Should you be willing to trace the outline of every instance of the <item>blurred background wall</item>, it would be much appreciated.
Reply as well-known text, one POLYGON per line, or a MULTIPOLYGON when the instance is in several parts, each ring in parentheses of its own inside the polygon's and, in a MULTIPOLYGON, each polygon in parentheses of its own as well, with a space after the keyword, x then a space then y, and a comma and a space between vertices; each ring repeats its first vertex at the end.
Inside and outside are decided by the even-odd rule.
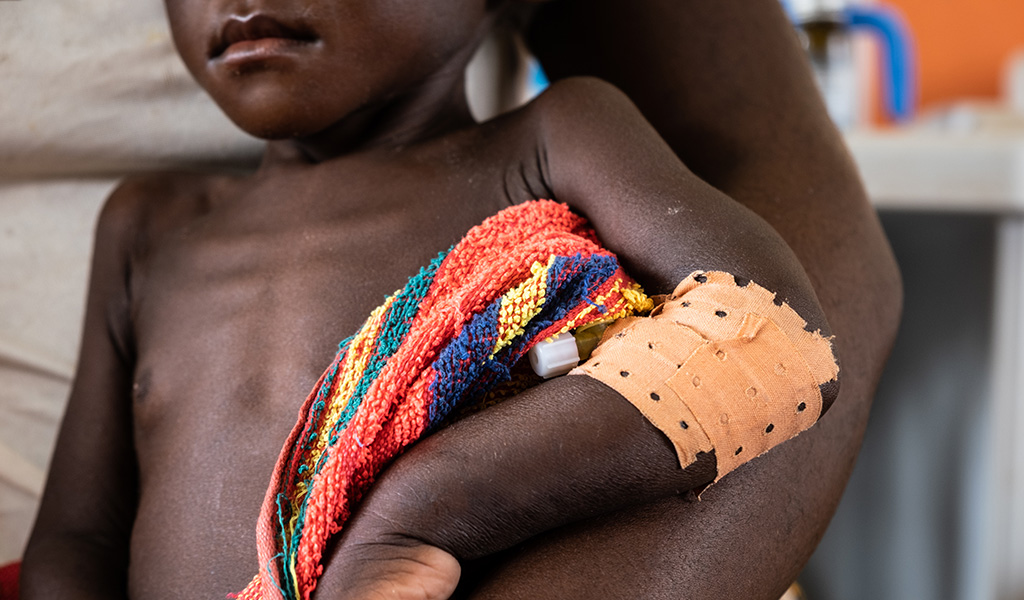
POLYGON ((886 0, 906 21, 917 62, 916 116, 898 125, 883 122, 876 65, 868 65, 870 123, 846 134, 900 263, 906 288, 905 311, 901 331, 876 399, 862 452, 834 522, 801 579, 813 600, 898 599, 959 600, 1024 600, 1021 511, 1024 456, 1018 434, 1024 417, 1024 387, 1020 387, 1023 298, 1019 288, 1024 264, 1022 217, 1024 196, 1024 106, 1013 102, 1011 65, 1024 53, 1024 3, 1020 0, 886 0))
POLYGON ((1020 0, 890 0, 889 4, 903 12, 915 37, 920 67, 920 100, 922 108, 965 98, 998 98, 1002 93, 1002 80, 1005 63, 1012 52, 1024 50, 1024 3, 1020 0))

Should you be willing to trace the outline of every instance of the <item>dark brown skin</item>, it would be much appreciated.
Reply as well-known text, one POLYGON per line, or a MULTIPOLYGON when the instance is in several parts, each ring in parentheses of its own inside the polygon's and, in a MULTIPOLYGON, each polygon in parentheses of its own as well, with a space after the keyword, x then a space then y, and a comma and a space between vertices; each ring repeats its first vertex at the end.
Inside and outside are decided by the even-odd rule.
MULTIPOLYGON (((389 293, 468 229, 506 205, 551 196, 588 215, 603 240, 651 292, 665 292, 693 269, 722 269, 754 280, 784 296, 817 329, 833 325, 844 367, 842 401, 819 426, 732 474, 693 504, 675 495, 709 481, 715 473, 713 457, 681 470, 667 441, 616 393, 586 377, 560 378, 439 432, 396 461, 368 497, 330 558, 317 598, 444 598, 458 581, 460 558, 467 576, 461 597, 775 598, 812 550, 837 501, 859 442, 869 400, 895 329, 899 289, 891 258, 835 134, 808 93, 809 82, 773 1, 636 3, 638 21, 694 65, 680 72, 669 53, 660 68, 674 71, 670 91, 695 95, 678 116, 647 96, 652 88, 578 57, 552 69, 596 71, 627 88, 699 176, 682 164, 624 95, 600 80, 566 80, 524 109, 476 127, 462 100, 462 67, 494 16, 485 0, 301 0, 260 10, 317 41, 255 58, 221 55, 216 33, 229 15, 260 11, 258 2, 167 0, 178 50, 199 81, 243 129, 272 139, 259 171, 250 176, 166 175, 127 181, 111 197, 100 218, 80 364, 35 529, 24 561, 25 598, 210 597, 241 589, 256 571, 254 526, 271 468, 302 401, 342 339, 389 293), (765 66, 747 68, 747 49, 720 50, 721 37, 744 35, 747 21, 763 25, 743 39, 765 66), (730 111, 718 94, 734 98, 743 90, 765 104, 730 111), (704 142, 713 161, 696 152, 689 139, 703 119, 704 142), (669 37, 652 18, 661 13, 682 27, 669 37), (484 562, 469 562, 521 543, 515 552, 484 562), (612 517, 560 526, 614 510, 612 517), (774 66, 781 84, 763 75, 774 66), (776 129, 766 115, 790 125, 776 129)), ((596 33, 616 19, 613 3, 588 0, 596 33)), ((637 48, 622 54, 627 65, 643 56, 637 48)), ((538 28, 563 17, 542 13, 538 28)))

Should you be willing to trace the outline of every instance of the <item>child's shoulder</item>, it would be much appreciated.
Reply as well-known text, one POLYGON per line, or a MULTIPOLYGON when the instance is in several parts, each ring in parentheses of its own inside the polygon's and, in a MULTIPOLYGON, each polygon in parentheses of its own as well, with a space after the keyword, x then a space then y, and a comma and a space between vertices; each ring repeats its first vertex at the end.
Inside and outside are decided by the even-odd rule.
POLYGON ((573 202, 573 195, 566 186, 596 172, 613 178, 628 169, 628 163, 620 160, 621 156, 648 156, 652 147, 664 150, 664 143, 629 98, 614 85, 594 77, 574 77, 555 82, 530 102, 518 109, 484 124, 480 130, 489 134, 479 137, 487 144, 498 147, 499 160, 507 159, 509 153, 518 153, 518 159, 526 165, 524 172, 526 196, 538 197, 536 190, 545 197, 554 197, 579 209, 573 202))
POLYGON ((560 80, 552 84, 522 110, 536 118, 544 129, 556 132, 578 130, 582 127, 587 130, 599 130, 624 118, 632 119, 641 115, 633 102, 620 90, 614 85, 596 77, 579 76, 560 80))
POLYGON ((100 213, 97 225, 97 237, 124 241, 144 237, 149 237, 158 232, 182 223, 200 213, 208 202, 211 190, 221 176, 176 172, 165 172, 130 176, 121 181, 109 195, 100 213))
POLYGON ((522 109, 528 120, 550 167, 575 172, 598 167, 610 175, 628 168, 622 158, 626 156, 666 157, 670 155, 676 160, 660 137, 633 102, 613 84, 594 77, 575 77, 556 82, 522 109))
POLYGON ((599 78, 590 76, 576 76, 553 82, 532 102, 545 110, 571 109, 590 113, 597 111, 602 112, 609 111, 636 110, 635 106, 625 93, 613 84, 599 78))

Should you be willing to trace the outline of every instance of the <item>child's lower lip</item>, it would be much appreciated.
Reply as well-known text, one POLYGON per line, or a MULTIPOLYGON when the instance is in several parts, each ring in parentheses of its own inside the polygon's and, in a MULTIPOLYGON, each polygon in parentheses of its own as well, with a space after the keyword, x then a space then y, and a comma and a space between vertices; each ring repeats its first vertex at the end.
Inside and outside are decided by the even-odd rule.
POLYGON ((231 66, 235 66, 245 63, 277 57, 312 45, 309 41, 286 38, 269 37, 252 40, 239 41, 227 47, 219 58, 220 62, 231 66))

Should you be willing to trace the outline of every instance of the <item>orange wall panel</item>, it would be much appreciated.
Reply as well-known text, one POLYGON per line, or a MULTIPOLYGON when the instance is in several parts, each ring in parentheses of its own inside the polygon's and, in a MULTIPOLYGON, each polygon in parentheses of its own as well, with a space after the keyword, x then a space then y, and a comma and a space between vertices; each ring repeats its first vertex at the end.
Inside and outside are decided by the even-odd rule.
POLYGON ((915 40, 919 65, 920 99, 922 107, 961 98, 995 98, 1001 95, 1002 70, 1009 55, 1015 50, 1024 50, 1024 0, 882 0, 886 3, 900 10, 907 19, 915 40))

